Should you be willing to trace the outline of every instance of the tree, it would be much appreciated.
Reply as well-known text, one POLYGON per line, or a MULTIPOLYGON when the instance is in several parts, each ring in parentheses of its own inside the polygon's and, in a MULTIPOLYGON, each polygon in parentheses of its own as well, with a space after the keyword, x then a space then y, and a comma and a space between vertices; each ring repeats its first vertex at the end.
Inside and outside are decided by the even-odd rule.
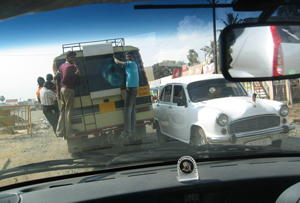
POLYGON ((222 19, 221 20, 225 25, 226 26, 235 24, 239 24, 244 23, 244 20, 242 19, 238 19, 238 15, 239 15, 238 13, 235 17, 233 14, 234 13, 226 13, 227 17, 227 21, 226 21, 222 19))
POLYGON ((179 62, 166 60, 160 63, 155 64, 151 67, 153 67, 154 77, 156 79, 160 79, 160 78, 168 76, 173 74, 174 67, 175 68, 182 69, 182 66, 186 64, 182 61, 177 61, 179 62))
POLYGON ((205 52, 205 61, 208 62, 207 59, 208 56, 211 56, 213 59, 214 53, 214 41, 210 41, 210 46, 205 46, 199 49, 205 52))
POLYGON ((2 103, 5 99, 5 98, 2 94, 2 96, 0 96, 0 100, 2 103))
POLYGON ((190 49, 188 53, 187 58, 189 62, 188 61, 188 66, 192 66, 200 63, 200 61, 198 59, 198 54, 194 49, 190 49))
MULTIPOLYGON (((295 17, 299 17, 300 15, 300 6, 298 5, 283 5, 279 7, 277 11, 277 16, 278 16, 284 19, 285 20, 290 21, 294 20, 295 17)), ((292 0, 287 0, 287 3, 297 2, 292 0)))

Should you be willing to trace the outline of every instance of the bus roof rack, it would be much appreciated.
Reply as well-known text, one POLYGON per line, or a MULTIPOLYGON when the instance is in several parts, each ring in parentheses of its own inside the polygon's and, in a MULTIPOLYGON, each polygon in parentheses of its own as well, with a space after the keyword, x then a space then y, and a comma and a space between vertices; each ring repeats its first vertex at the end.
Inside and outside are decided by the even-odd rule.
POLYGON ((82 49, 82 45, 90 44, 95 43, 111 43, 115 46, 123 46, 125 45, 125 41, 124 38, 117 38, 113 39, 109 39, 93 41, 86 42, 82 42, 67 44, 63 44, 62 47, 63 53, 66 53, 68 51, 81 51, 82 49))

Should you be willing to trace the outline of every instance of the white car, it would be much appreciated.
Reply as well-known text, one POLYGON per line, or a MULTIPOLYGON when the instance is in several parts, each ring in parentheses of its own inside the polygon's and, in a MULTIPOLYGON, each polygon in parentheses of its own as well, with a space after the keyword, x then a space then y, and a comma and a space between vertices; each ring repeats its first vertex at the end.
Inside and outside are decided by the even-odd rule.
POLYGON ((298 53, 300 42, 300 37, 299 33, 300 27, 298 26, 264 26, 258 27, 238 28, 234 30, 236 38, 230 49, 232 60, 230 64, 231 68, 228 72, 234 77, 265 77, 280 76, 294 74, 299 74, 300 70, 299 69, 300 57, 298 53), (244 71, 251 75, 236 75, 234 71, 244 71))
POLYGON ((230 144, 259 145, 263 146, 268 145, 281 146, 281 139, 288 136, 288 132, 296 127, 292 124, 289 124, 287 116, 289 111, 288 107, 282 103, 270 100, 253 98, 249 95, 241 84, 228 81, 221 75, 199 75, 195 76, 188 76, 170 80, 164 87, 160 95, 158 103, 153 104, 155 121, 154 128, 157 128, 159 142, 164 142, 164 135, 192 145, 217 144, 230 144))

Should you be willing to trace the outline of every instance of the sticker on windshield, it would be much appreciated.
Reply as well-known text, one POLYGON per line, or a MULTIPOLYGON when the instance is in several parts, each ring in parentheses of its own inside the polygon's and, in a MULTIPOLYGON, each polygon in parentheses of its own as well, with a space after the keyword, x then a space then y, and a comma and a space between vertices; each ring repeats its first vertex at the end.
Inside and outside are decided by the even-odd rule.
POLYGON ((195 161, 192 157, 188 156, 183 156, 178 160, 177 167, 178 174, 177 178, 179 182, 190 181, 194 180, 198 180, 199 179, 198 174, 197 166, 195 161))

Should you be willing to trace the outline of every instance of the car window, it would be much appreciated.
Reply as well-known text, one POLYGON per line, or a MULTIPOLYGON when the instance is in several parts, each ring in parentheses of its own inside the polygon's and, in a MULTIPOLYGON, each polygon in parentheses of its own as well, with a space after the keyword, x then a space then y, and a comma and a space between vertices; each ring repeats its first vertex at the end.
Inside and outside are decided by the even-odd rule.
POLYGON ((185 91, 184 90, 183 86, 179 85, 174 85, 173 98, 173 103, 176 103, 181 100, 186 101, 185 91))
POLYGON ((172 85, 169 85, 165 87, 161 97, 163 99, 160 101, 166 102, 170 102, 171 98, 172 89, 172 85))
POLYGON ((160 101, 164 101, 165 95, 165 87, 161 92, 160 97, 160 101))
POLYGON ((230 82, 224 79, 216 79, 214 80, 206 80, 192 83, 188 85, 188 92, 192 102, 198 102, 206 100, 221 98, 227 97, 246 96, 248 95, 242 87, 240 83, 236 83, 230 82))

